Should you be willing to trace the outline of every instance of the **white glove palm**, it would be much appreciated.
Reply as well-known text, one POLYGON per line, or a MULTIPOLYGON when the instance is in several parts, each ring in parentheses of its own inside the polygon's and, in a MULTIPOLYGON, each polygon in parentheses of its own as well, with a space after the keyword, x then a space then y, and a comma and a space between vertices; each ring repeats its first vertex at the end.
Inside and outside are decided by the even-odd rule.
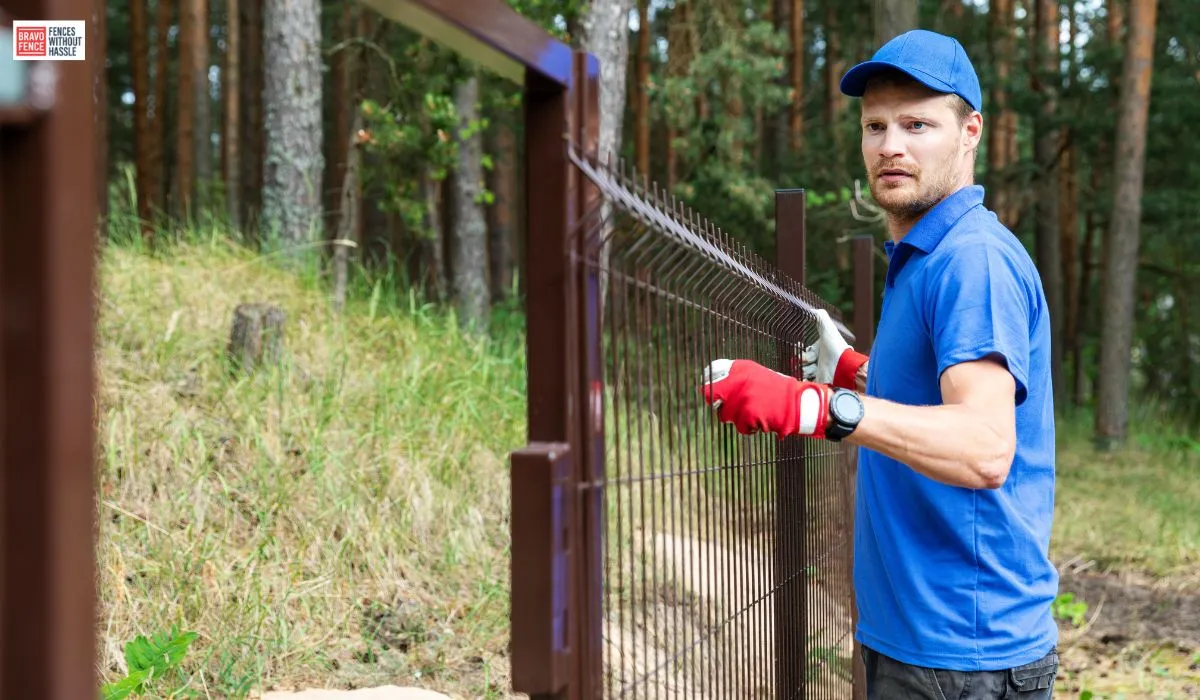
POLYGON ((804 350, 801 357, 803 380, 827 384, 833 382, 836 369, 842 354, 851 347, 844 339, 826 310, 820 308, 815 314, 818 322, 819 336, 818 340, 804 350))

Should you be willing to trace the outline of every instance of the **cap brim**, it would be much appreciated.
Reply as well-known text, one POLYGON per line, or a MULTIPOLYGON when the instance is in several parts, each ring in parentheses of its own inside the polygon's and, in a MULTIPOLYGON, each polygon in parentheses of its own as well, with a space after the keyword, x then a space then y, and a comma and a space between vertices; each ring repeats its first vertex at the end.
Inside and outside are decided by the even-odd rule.
POLYGON ((936 91, 949 94, 954 93, 953 88, 945 83, 919 71, 911 71, 900 65, 884 61, 866 61, 851 68, 843 77, 840 83, 841 92, 847 96, 856 97, 862 97, 869 79, 882 72, 889 70, 899 71, 911 77, 918 82, 936 91))

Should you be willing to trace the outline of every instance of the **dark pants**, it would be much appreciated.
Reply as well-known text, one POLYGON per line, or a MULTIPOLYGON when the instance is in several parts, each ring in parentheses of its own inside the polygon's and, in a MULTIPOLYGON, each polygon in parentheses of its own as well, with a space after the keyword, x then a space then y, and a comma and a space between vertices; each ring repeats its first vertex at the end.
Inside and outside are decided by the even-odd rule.
POLYGON ((1042 659, 1007 670, 971 672, 936 669, 906 664, 863 646, 862 651, 866 674, 868 700, 1047 700, 1053 697, 1053 688, 1059 665, 1058 653, 1054 649, 1042 659))

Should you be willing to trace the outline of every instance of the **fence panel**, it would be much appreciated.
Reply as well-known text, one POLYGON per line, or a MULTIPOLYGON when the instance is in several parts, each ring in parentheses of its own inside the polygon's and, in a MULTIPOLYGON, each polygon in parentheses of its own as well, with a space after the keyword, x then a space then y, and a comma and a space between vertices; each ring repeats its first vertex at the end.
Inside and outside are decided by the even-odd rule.
MULTIPOLYGON (((804 287, 629 172, 573 151, 572 159, 588 181, 606 195, 604 205, 585 209, 568 248, 575 266, 595 273, 579 277, 600 280, 588 311, 601 319, 600 352, 603 391, 575 403, 604 428, 603 469, 596 478, 578 483, 578 502, 602 502, 601 578, 589 594, 600 598, 602 622, 586 638, 601 645, 603 697, 850 698, 853 648, 849 577, 850 487, 846 448, 832 443, 766 435, 743 436, 717 420, 700 393, 702 370, 714 358, 748 358, 797 377, 802 348, 816 339, 812 310, 828 307, 804 287)), ((781 233, 802 236, 803 192, 779 200, 800 216, 801 227, 781 226, 781 233)))

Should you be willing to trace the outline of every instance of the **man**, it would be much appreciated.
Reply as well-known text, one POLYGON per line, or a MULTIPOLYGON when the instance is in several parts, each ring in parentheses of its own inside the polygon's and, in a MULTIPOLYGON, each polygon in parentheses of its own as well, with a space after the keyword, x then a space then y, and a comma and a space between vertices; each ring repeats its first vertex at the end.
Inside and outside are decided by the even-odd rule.
POLYGON ((721 418, 744 432, 767 431, 848 442, 859 446, 854 575, 859 621, 855 636, 862 646, 870 698, 1050 698, 1058 668, 1057 629, 1049 607, 1057 592, 1057 572, 1047 555, 1053 509, 1055 432, 1051 386, 1049 318, 1039 276, 1026 250, 983 204, 983 189, 973 183, 975 156, 982 135, 981 92, 977 76, 960 43, 950 37, 919 30, 898 36, 843 76, 841 91, 861 99, 862 153, 874 198, 887 217, 889 259, 880 320, 870 359, 846 346, 826 314, 818 314, 820 339, 803 353, 805 382, 784 376, 748 360, 718 360, 706 370, 705 394, 721 418))

